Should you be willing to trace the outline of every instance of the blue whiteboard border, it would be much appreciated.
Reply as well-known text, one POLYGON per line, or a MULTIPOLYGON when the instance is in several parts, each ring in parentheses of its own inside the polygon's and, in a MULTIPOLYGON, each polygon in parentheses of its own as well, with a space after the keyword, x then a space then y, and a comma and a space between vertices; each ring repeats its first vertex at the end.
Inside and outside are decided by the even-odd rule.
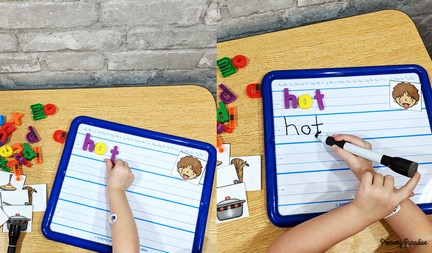
MULTIPOLYGON (((416 73, 419 77, 422 87, 422 91, 425 104, 430 125, 432 132, 432 92, 427 72, 423 67, 413 64, 407 65, 398 65, 376 66, 362 67, 340 68, 317 69, 297 70, 278 70, 267 73, 264 77, 262 83, 264 134, 265 157, 266 177, 267 213, 270 220, 274 225, 281 227, 291 227, 322 214, 323 213, 314 213, 290 215, 281 215, 278 211, 277 178, 276 175, 276 163, 275 146, 273 106, 272 89, 271 85, 274 80, 285 79, 319 78, 334 77, 342 77, 372 75, 395 74, 416 73)), ((432 214, 432 203, 428 203, 417 205, 427 214, 432 214)))
POLYGON ((214 147, 207 143, 152 131, 98 119, 85 116, 79 116, 72 121, 61 158, 51 193, 43 219, 41 227, 43 235, 47 238, 56 241, 99 252, 112 252, 112 246, 99 243, 75 237, 65 234, 57 232, 51 230, 50 226, 54 216, 56 207, 68 166, 79 125, 84 124, 124 133, 177 145, 184 146, 201 150, 208 152, 207 166, 201 196, 200 206, 198 214, 193 246, 193 252, 201 252, 203 245, 207 219, 209 209, 216 163, 216 151, 214 147))

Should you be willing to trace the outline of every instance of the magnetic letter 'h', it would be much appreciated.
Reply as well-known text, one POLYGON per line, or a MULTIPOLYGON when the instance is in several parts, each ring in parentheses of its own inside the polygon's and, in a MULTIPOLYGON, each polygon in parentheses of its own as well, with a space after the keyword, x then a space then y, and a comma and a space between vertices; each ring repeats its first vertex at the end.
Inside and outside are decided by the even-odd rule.
POLYGON ((84 152, 85 150, 86 152, 88 147, 88 151, 93 152, 94 150, 95 145, 93 140, 90 139, 90 135, 91 134, 87 133, 84 141, 83 148, 84 152))
POLYGON ((295 95, 291 94, 289 94, 289 90, 290 89, 286 88, 284 90, 284 97, 285 105, 285 109, 290 109, 290 102, 291 100, 293 110, 294 109, 297 108, 298 105, 297 98, 295 95))

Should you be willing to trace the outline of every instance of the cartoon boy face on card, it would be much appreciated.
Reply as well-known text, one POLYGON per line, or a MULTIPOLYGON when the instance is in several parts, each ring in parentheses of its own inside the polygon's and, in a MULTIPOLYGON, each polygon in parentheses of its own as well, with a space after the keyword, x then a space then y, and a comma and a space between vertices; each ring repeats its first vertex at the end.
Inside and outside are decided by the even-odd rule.
POLYGON ((406 110, 416 110, 421 111, 421 88, 419 83, 400 82, 390 81, 391 96, 392 96, 391 100, 393 100, 391 103, 391 108, 402 108, 406 110))
POLYGON ((204 173, 205 166, 205 162, 197 158, 190 155, 184 153, 180 153, 180 154, 173 169, 171 174, 180 177, 182 180, 190 182, 194 184, 198 185, 204 173))

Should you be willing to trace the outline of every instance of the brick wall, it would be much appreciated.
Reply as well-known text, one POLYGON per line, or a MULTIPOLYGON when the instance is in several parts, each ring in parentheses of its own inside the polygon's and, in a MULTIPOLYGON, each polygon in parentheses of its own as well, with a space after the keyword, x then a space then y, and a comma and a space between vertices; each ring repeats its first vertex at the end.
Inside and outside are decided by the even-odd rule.
POLYGON ((77 1, 69 0, 13 1, 0 0, 0 89, 22 89, 95 86, 130 85, 199 84, 215 93, 215 60, 216 27, 218 16, 216 0, 129 0, 121 1, 99 0, 77 1))
POLYGON ((404 12, 413 19, 427 48, 430 55, 432 55, 432 0, 379 0, 375 1, 355 0, 273 0, 269 1, 249 0, 219 0, 221 20, 218 24, 218 29, 217 33, 218 41, 222 41, 244 37, 309 24, 372 12, 381 10, 392 9, 400 10, 404 12))
POLYGON ((214 95, 216 91, 215 81, 216 37, 221 41, 344 17, 386 9, 398 9, 404 11, 414 20, 429 51, 432 52, 432 0, 383 0, 375 1, 353 0, 272 0, 268 1, 252 0, 109 0, 32 0, 20 1, 0 0, 0 89, 22 89, 130 85, 198 84, 207 87, 214 95))

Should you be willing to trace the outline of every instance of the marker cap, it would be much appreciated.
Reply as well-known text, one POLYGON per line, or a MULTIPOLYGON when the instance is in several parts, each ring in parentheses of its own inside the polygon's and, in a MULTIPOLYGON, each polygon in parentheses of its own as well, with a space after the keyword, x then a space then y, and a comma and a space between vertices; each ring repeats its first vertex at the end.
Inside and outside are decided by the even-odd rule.
POLYGON ((392 157, 384 155, 381 159, 381 164, 387 166, 395 172, 400 174, 411 178, 417 171, 418 167, 418 163, 402 158, 398 157, 392 157))

